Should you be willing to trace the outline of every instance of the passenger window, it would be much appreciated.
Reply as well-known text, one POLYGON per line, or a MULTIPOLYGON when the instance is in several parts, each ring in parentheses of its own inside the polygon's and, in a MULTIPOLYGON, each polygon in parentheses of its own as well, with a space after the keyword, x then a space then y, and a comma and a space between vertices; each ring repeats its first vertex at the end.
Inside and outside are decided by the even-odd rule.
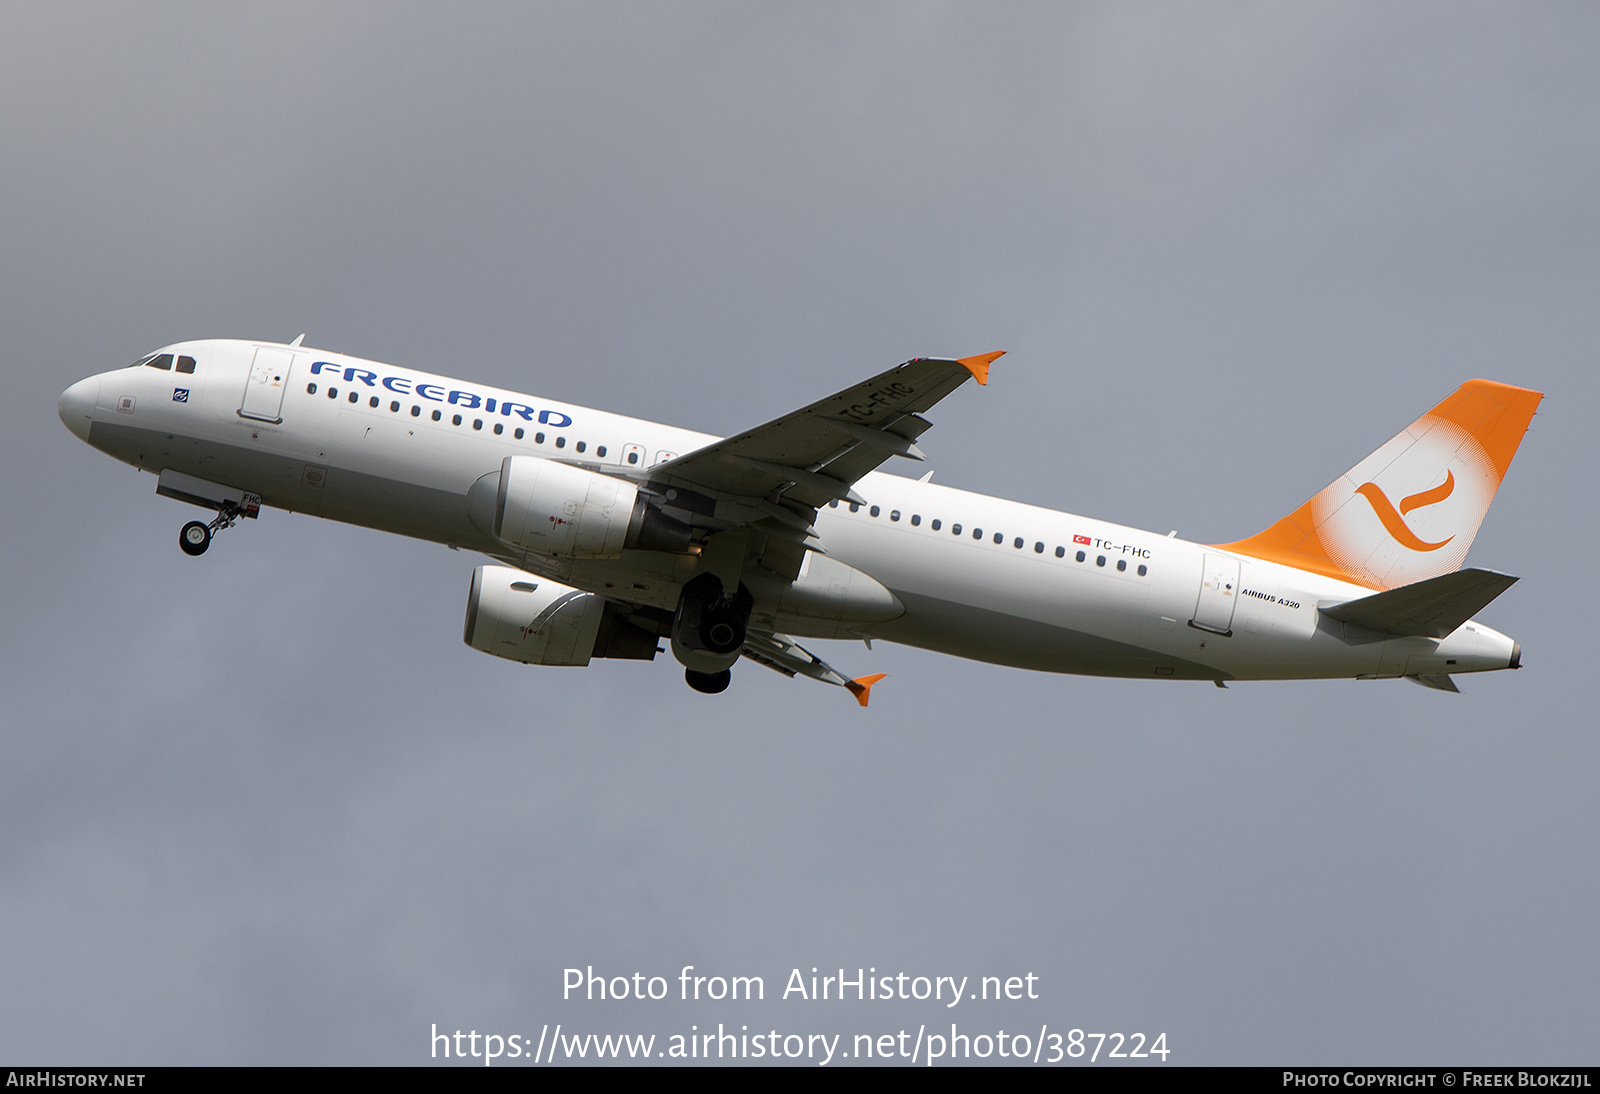
POLYGON ((1116 567, 1119 572, 1125 572, 1127 568, 1126 560, 1119 559, 1116 567))
POLYGON ((981 540, 983 537, 983 533, 981 528, 973 528, 972 538, 975 540, 981 540))
POLYGON ((463 420, 461 414, 457 414, 452 416, 452 424, 455 426, 460 426, 463 420))
POLYGON ((960 536, 963 527, 958 523, 951 525, 951 530, 953 535, 960 536))
POLYGON ((338 394, 338 390, 335 386, 328 389, 328 398, 332 399, 336 399, 338 394))
POLYGON ((597 447, 596 454, 598 458, 603 458, 607 455, 607 450, 606 446, 602 445, 597 447))
MULTIPOLYGON (((1004 540, 1003 534, 999 533, 995 533, 993 539, 994 543, 997 545, 1002 544, 1004 540)), ((1020 546, 1020 539, 1016 545, 1020 546)))
POLYGON ((377 408, 379 405, 379 401, 378 397, 374 396, 369 399, 369 406, 372 408, 377 408))
POLYGON ((173 362, 173 355, 169 354, 161 354, 152 358, 146 362, 147 366, 164 370, 170 370, 173 362))
POLYGON ((353 405, 359 402, 359 392, 355 391, 351 391, 348 396, 348 402, 353 405))
POLYGON ((1143 564, 1140 564, 1137 569, 1138 576, 1142 577, 1147 575, 1147 566, 1143 564))
POLYGON ((420 417, 421 409, 419 405, 413 405, 410 412, 412 417, 420 417))
POLYGON ((1065 556, 1065 548, 1058 545, 1055 549, 1055 557, 1062 558, 1065 556))
POLYGON ((441 420, 441 411, 437 409, 432 410, 431 419, 436 422, 441 420))
POLYGON ((859 511, 861 505, 853 502, 849 504, 849 510, 851 513, 855 513, 859 511))
POLYGON ((483 423, 482 419, 474 419, 473 424, 473 429, 477 431, 481 431, 483 423))
POLYGON ((1102 555, 1097 557, 1096 564, 1099 567, 1104 567, 1106 563, 1106 556, 1102 555))
POLYGON ((941 529, 941 523, 940 519, 936 518, 932 520, 930 527, 932 530, 937 531, 941 529))
POLYGON ((899 510, 892 510, 890 513, 890 520, 893 522, 897 522, 901 519, 901 514, 899 510))
POLYGON ((586 449, 586 442, 582 441, 578 441, 575 446, 578 453, 583 453, 586 449))
POLYGON ((307 385, 307 394, 314 395, 317 391, 317 386, 314 382, 307 385))
POLYGON ((503 433, 504 429, 503 423, 496 423, 493 431, 495 435, 500 435, 503 433))
POLYGON ((179 373, 194 373, 196 365, 195 358, 188 356, 177 356, 175 371, 179 373))
POLYGON ((879 516, 881 511, 879 506, 874 505, 869 508, 869 515, 875 518, 879 516))
POLYGON ((561 436, 558 436, 555 441, 555 446, 559 449, 565 447, 565 438, 561 436))
POLYGON ((514 439, 521 440, 524 436, 524 428, 519 427, 514 430, 514 439))
POLYGON ((919 514, 914 514, 911 518, 910 523, 914 526, 919 526, 921 522, 921 518, 919 514))
POLYGON ((1080 563, 1084 562, 1086 559, 1086 553, 1080 550, 1076 554, 1076 561, 1080 563))
POLYGON ((535 434, 534 440, 536 444, 543 444, 545 440, 545 435, 541 432, 535 434))
MULTIPOLYGON (((639 463, 639 452, 628 452, 628 462, 630 465, 639 463)), ((832 504, 836 507, 838 501, 834 501, 832 504)))
POLYGON ((1041 542, 1036 542, 1034 546, 1035 553, 1043 553, 1044 549, 1044 544, 1041 542))

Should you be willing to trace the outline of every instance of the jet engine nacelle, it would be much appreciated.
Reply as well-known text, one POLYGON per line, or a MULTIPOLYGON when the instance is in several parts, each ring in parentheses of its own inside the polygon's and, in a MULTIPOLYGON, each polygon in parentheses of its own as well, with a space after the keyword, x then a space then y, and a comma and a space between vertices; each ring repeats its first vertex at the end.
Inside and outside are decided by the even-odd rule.
POLYGON ((573 666, 587 665, 592 656, 605 606, 604 598, 504 566, 482 565, 473 571, 463 636, 465 643, 482 652, 529 664, 573 666))
POLYGON ((470 587, 463 638, 469 646, 482 652, 528 664, 564 666, 586 666, 591 658, 653 659, 657 651, 657 634, 638 625, 601 597, 505 566, 483 565, 475 569, 470 587))
POLYGON ((540 554, 561 557, 619 557, 627 539, 638 493, 636 486, 626 481, 537 457, 513 456, 504 459, 498 478, 492 533, 500 541, 540 554))

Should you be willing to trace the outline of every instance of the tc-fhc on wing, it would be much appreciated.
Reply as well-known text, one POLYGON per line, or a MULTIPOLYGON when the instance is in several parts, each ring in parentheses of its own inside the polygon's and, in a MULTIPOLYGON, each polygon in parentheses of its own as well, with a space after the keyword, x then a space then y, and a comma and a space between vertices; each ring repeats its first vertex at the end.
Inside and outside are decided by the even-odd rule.
POLYGON ((1542 396, 1510 385, 1473 379, 1289 515, 1237 543, 1205 545, 878 471, 892 457, 921 460, 926 411, 970 379, 983 385, 999 352, 958 359, 919 358, 729 439, 303 346, 303 336, 288 344, 215 339, 175 344, 69 386, 57 405, 64 425, 93 447, 157 475, 157 493, 216 512, 181 528, 180 547, 200 556, 217 533, 274 507, 476 550, 494 560, 473 570, 463 639, 475 649, 529 665, 583 666, 596 657, 654 660, 664 638, 694 689, 720 693, 740 659, 847 688, 864 707, 878 675, 848 677, 799 644, 799 639, 880 639, 999 664, 1053 672, 1202 681, 1403 677, 1450 692, 1459 673, 1520 667, 1520 645, 1472 618, 1516 579, 1461 564, 1542 396))

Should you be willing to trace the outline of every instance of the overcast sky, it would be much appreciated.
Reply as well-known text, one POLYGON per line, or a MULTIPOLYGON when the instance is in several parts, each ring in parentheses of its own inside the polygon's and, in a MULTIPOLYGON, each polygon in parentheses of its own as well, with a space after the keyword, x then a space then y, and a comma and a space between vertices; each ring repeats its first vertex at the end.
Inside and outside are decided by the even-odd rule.
POLYGON ((1592 1063, 1600 1004, 1594 655, 1600 223, 1600 11, 1593 4, 1147 4, 6 5, 0 45, 0 330, 5 334, 0 634, 0 1064, 427 1063, 430 1026, 536 1037, 541 1029, 669 1035, 723 1023, 804 1035, 931 1028, 1166 1032, 1172 1063, 1592 1063), (941 403, 922 442, 939 482, 1217 543, 1263 529, 1472 376, 1549 393, 1467 561, 1524 578, 1481 616, 1525 645, 1524 670, 1464 678, 1460 697, 1395 682, 1189 684, 1035 675, 887 645, 817 644, 843 670, 890 673, 864 712, 843 693, 744 665, 722 697, 689 692, 673 660, 530 669, 472 652, 459 638, 473 556, 274 510, 191 559, 174 542, 193 511, 63 429, 54 402, 71 382, 182 338, 294 338, 308 344, 722 434, 753 426, 913 356, 1008 350, 990 379, 941 403), (827 1005, 778 998, 792 968, 1038 978, 1034 1001, 827 1005), (768 999, 753 1005, 562 1002, 562 969, 590 965, 607 974, 764 976, 768 999))

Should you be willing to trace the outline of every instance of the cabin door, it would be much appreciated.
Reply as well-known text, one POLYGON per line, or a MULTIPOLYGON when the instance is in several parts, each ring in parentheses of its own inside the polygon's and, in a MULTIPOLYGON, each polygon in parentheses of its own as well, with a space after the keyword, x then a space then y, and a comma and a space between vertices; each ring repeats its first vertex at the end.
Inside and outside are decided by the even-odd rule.
POLYGON ((277 423, 281 422, 281 405, 294 357, 293 351, 280 348, 261 347, 257 350, 238 413, 242 417, 277 423))
POLYGON ((1204 556, 1202 583, 1192 623, 1194 627, 1221 634, 1229 634, 1237 600, 1240 563, 1232 557, 1209 553, 1204 556))

